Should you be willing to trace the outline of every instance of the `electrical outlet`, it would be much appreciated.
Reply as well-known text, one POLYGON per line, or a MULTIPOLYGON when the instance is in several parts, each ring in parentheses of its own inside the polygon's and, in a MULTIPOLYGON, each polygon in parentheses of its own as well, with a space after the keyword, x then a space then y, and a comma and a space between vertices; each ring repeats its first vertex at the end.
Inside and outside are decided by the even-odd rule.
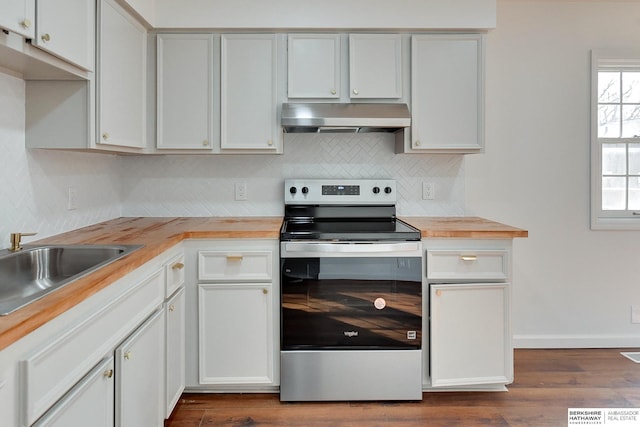
POLYGON ((422 199, 425 200, 431 200, 435 199, 435 184, 431 182, 423 182, 422 191, 422 199))
POLYGON ((77 189, 73 187, 69 187, 68 190, 67 210, 73 210, 77 209, 77 189))
POLYGON ((243 201, 247 200, 247 186, 246 182, 242 182, 238 183, 235 183, 235 200, 238 201, 243 201))
POLYGON ((631 323, 636 323, 636 324, 640 323, 640 305, 632 305, 631 308, 631 323))

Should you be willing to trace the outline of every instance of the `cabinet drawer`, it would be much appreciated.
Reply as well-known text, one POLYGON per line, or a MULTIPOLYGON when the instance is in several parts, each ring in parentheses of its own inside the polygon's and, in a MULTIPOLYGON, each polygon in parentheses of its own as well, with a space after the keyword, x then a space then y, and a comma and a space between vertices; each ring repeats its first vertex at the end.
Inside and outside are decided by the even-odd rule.
POLYGON ((272 251, 242 251, 238 252, 222 251, 200 251, 198 255, 198 280, 205 281, 270 281, 272 277, 272 251))
POLYGON ((165 287, 165 298, 170 297, 178 288, 184 284, 185 276, 185 264, 184 255, 180 254, 174 258, 165 265, 165 276, 166 280, 165 287))
POLYGON ((464 280, 507 280, 509 272, 508 250, 427 250, 427 257, 426 262, 428 279, 436 279, 447 280, 451 279, 464 280))

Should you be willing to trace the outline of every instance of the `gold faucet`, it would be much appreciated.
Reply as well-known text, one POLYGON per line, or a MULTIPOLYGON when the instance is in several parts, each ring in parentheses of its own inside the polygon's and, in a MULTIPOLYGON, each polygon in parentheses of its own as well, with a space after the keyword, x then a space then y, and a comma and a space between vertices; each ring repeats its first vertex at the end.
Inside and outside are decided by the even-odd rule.
POLYGON ((21 242, 21 238, 24 236, 33 236, 37 234, 38 233, 11 233, 10 237, 11 243, 9 250, 13 252, 22 250, 21 242))

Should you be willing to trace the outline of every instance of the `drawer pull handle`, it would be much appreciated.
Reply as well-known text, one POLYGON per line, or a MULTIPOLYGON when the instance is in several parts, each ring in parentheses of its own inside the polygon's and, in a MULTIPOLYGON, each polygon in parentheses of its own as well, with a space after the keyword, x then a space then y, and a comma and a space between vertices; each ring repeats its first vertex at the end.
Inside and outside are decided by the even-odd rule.
POLYGON ((464 255, 459 258, 463 261, 475 261, 477 260, 477 256, 473 255, 464 255))
POLYGON ((243 260, 243 256, 241 255, 227 255, 226 258, 228 262, 239 262, 243 260))
POLYGON ((174 270, 182 270, 184 268, 184 264, 180 262, 176 262, 178 263, 173 264, 171 268, 174 270))

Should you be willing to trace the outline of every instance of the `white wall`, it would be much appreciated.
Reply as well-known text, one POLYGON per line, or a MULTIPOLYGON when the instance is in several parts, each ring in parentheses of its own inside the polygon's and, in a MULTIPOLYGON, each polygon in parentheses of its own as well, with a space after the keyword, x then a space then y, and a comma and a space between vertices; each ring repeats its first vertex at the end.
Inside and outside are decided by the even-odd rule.
POLYGON ((576 1, 562 0, 544 1, 498 0, 498 28, 489 33, 487 43, 487 149, 484 155, 468 156, 466 160, 466 214, 480 215, 529 229, 529 239, 516 239, 513 302, 513 329, 517 346, 550 346, 554 347, 640 345, 640 324, 630 324, 630 304, 640 305, 640 233, 627 231, 589 231, 589 51, 593 48, 613 48, 636 47, 640 41, 639 21, 640 1, 576 1))
MULTIPOLYGON (((320 1, 288 0, 247 0, 243 1, 231 0, 155 0, 156 5, 155 22, 156 26, 162 28, 367 28, 384 28, 388 29, 405 28, 484 28, 494 28, 496 0, 324 0, 320 1)), ((132 4, 147 0, 125 0, 132 4)))
POLYGON ((0 248, 9 247, 9 233, 14 232, 37 232, 39 236, 24 238, 26 242, 119 216, 121 211, 120 200, 121 182, 117 172, 118 159, 114 156, 25 149, 25 85, 23 80, 0 72, 0 248), (67 194, 69 186, 76 188, 78 196, 78 210, 67 210, 67 194))

